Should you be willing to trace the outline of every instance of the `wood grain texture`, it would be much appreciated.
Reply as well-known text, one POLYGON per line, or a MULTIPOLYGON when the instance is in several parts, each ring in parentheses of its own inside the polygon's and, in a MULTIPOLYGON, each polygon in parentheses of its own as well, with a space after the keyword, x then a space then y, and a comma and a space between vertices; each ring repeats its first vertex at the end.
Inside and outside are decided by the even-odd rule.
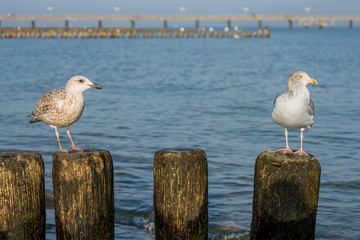
POLYGON ((303 157, 292 154, 285 154, 275 151, 268 151, 260 154, 256 160, 255 169, 254 185, 253 212, 251 228, 251 239, 314 239, 315 235, 316 217, 318 202, 321 168, 319 163, 315 157, 311 156, 307 157, 303 157))
POLYGON ((155 231, 156 239, 167 239, 171 240, 182 239, 208 239, 208 185, 207 158, 205 152, 200 149, 178 149, 164 149, 156 152, 154 160, 154 199, 155 221, 155 231))
POLYGON ((44 176, 44 165, 43 160, 40 154, 28 152, 10 152, 0 154, 0 239, 45 239, 45 199, 44 176))
POLYGON ((114 200, 113 177, 113 167, 111 155, 108 151, 100 150, 89 150, 91 151, 68 153, 55 153, 53 156, 53 175, 54 195, 55 213, 57 233, 57 239, 114 239, 114 200))

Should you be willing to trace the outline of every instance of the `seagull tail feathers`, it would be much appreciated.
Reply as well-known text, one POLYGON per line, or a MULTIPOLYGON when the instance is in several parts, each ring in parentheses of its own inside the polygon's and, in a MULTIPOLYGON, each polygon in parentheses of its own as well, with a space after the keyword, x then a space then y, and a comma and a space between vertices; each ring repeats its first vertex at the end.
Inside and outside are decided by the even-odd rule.
POLYGON ((32 114, 31 114, 26 117, 31 117, 35 116, 34 118, 29 121, 29 123, 41 122, 40 121, 42 120, 38 119, 32 112, 32 114))

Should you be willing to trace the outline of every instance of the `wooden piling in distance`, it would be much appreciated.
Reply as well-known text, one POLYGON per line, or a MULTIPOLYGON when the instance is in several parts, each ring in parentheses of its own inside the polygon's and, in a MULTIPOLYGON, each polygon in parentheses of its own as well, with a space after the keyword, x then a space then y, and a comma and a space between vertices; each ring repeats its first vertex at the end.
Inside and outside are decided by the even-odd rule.
POLYGON ((168 239, 208 239, 208 185, 207 158, 205 152, 200 149, 175 148, 173 149, 163 149, 156 152, 154 158, 154 200, 155 222, 155 237, 157 240, 168 239))
POLYGON ((319 163, 315 157, 311 156, 307 157, 303 157, 292 154, 283 154, 274 150, 261 153, 258 157, 255 164, 254 190, 253 201, 253 210, 250 239, 254 240, 267 239, 265 240, 280 239, 315 239, 315 234, 316 214, 317 210, 321 168, 319 163))
POLYGON ((205 38, 206 36, 206 31, 204 29, 202 32, 202 37, 205 38))
POLYGON ((114 239, 114 200, 113 177, 113 167, 111 155, 108 151, 100 150, 88 150, 84 152, 58 153, 53 153, 53 168, 52 173, 53 177, 54 197, 56 227, 57 239, 114 239))
POLYGON ((0 239, 14 240, 21 239, 45 239, 45 199, 44 176, 44 164, 41 155, 37 153, 23 152, 0 153, 0 239))
POLYGON ((268 38, 270 37, 270 32, 268 27, 265 27, 264 32, 265 37, 268 38))
POLYGON ((259 37, 262 38, 263 38, 263 30, 261 29, 258 30, 259 34, 259 37))

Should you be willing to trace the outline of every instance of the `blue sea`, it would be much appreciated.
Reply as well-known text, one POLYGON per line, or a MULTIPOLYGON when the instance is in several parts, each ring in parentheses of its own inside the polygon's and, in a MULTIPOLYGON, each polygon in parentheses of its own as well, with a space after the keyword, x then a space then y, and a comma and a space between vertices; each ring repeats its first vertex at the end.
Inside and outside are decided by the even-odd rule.
MULTIPOLYGON (((209 182, 209 239, 246 239, 249 235, 252 212, 254 166, 256 158, 261 152, 285 147, 284 129, 273 122, 271 118, 274 97, 287 89, 287 78, 294 71, 301 70, 306 72, 320 84, 308 86, 315 105, 315 121, 313 127, 304 133, 304 150, 317 158, 322 168, 315 239, 360 239, 360 156, 357 152, 360 146, 360 29, 337 28, 305 29, 270 28, 271 38, 191 38, 177 39, 173 38, 99 39, 0 39, 0 152, 12 150, 28 150, 41 153, 45 163, 45 183, 47 199, 47 239, 56 239, 52 187, 52 154, 59 149, 54 130, 43 123, 29 124, 26 116, 32 112, 38 99, 46 90, 64 87, 68 79, 75 75, 82 75, 103 86, 102 90, 90 89, 84 93, 86 100, 86 107, 81 119, 70 128, 75 142, 79 147, 105 149, 111 153, 114 166, 115 212, 115 239, 128 239, 147 240, 154 239, 153 186, 153 158, 156 151, 163 148, 176 147, 202 148, 208 156, 209 182)), ((299 130, 289 130, 289 142, 291 147, 296 150, 300 148, 299 130)), ((65 149, 70 149, 71 145, 64 129, 60 129, 60 139, 65 149)))

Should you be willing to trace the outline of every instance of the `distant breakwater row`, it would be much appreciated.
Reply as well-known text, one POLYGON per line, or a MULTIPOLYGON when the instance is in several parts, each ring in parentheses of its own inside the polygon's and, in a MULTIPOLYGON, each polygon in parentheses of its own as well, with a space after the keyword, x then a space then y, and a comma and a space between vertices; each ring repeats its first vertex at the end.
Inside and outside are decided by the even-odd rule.
POLYGON ((193 37, 204 38, 208 37, 213 38, 240 38, 242 37, 247 38, 256 37, 264 38, 262 37, 270 38, 270 31, 266 26, 264 29, 260 28, 257 30, 249 30, 243 31, 240 29, 232 31, 218 31, 213 29, 205 30, 205 28, 197 30, 195 29, 160 29, 154 28, 150 29, 146 28, 142 29, 122 28, 0 28, 0 38, 48 38, 52 39, 65 38, 129 38, 195 38, 193 37))

